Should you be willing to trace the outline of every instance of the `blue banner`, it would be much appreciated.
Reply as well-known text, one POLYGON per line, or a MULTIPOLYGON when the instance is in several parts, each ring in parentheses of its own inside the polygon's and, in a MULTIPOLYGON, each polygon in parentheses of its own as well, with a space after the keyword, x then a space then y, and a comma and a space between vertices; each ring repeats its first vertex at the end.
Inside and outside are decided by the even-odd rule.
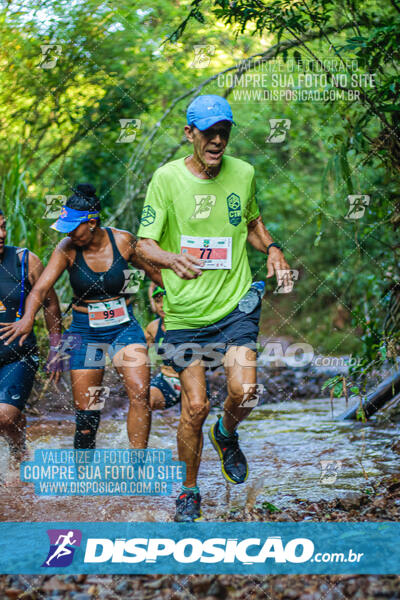
POLYGON ((137 574, 220 574, 224 573, 241 574, 400 574, 400 523, 389 522, 345 523, 269 523, 265 522, 223 523, 202 522, 193 524, 155 523, 50 522, 46 523, 0 523, 0 572, 4 574, 82 573, 137 574))
POLYGON ((185 462, 173 460, 171 450, 148 449, 144 450, 124 449, 71 450, 59 449, 36 449, 33 461, 22 462, 20 468, 20 481, 34 483, 36 495, 63 496, 80 495, 84 496, 171 495, 173 483, 182 483, 186 474, 185 462))

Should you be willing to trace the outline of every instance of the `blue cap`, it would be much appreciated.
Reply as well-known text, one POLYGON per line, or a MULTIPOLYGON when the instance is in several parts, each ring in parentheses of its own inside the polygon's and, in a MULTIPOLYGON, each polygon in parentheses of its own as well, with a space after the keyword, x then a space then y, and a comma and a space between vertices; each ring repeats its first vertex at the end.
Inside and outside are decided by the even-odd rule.
POLYGON ((69 233, 78 227, 82 223, 89 221, 91 219, 99 219, 99 211, 85 211, 73 209, 63 205, 60 216, 57 221, 50 226, 54 230, 64 233, 69 233))
POLYGON ((188 125, 195 125, 198 129, 202 131, 223 120, 227 120, 234 124, 232 112, 230 105, 226 99, 217 95, 200 95, 192 101, 187 110, 187 121, 188 125))

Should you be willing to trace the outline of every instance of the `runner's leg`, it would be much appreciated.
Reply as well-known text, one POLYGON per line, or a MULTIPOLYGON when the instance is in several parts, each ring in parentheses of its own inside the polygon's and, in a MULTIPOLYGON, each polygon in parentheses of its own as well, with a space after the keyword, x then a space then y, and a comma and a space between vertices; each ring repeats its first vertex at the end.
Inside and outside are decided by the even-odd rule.
POLYGON ((25 442, 25 436, 26 418, 23 412, 26 403, 31 393, 34 381, 38 363, 33 357, 26 356, 19 361, 5 365, 0 368, 0 434, 4 435, 10 447, 10 460, 19 462, 24 459, 26 451, 25 442))
POLYGON ((95 447, 95 439, 100 417, 100 411, 95 411, 90 408, 90 403, 92 399, 89 388, 101 386, 105 369, 79 369, 70 371, 73 396, 76 412, 76 427, 74 445, 75 449, 91 449, 95 447))
POLYGON ((17 407, 4 403, 0 403, 0 434, 4 436, 10 447, 10 451, 13 455, 14 458, 21 459, 24 450, 25 442, 25 427, 26 419, 22 412, 17 407))
POLYGON ((150 387, 150 407, 152 411, 155 410, 163 410, 165 407, 165 399, 163 394, 159 388, 155 387, 151 386, 153 387, 150 387))
POLYGON ((254 402, 254 396, 256 389, 256 352, 243 346, 234 346, 229 349, 224 358, 224 364, 227 381, 228 395, 225 402, 223 419, 219 419, 209 430, 209 437, 220 458, 222 473, 227 481, 234 484, 240 484, 245 482, 248 476, 248 467, 246 458, 239 446, 239 436, 235 430, 238 424, 251 412, 254 402))
POLYGON ((244 346, 234 346, 229 349, 225 356, 224 364, 227 382, 227 387, 228 395, 224 404, 224 413, 222 423, 224 427, 228 432, 233 433, 239 423, 247 417, 253 409, 252 402, 256 389, 256 352, 244 346))
POLYGON ((181 412, 181 416, 178 428, 177 439, 179 460, 186 462, 186 480, 183 485, 186 487, 195 487, 200 463, 203 444, 203 439, 202 426, 209 412, 209 403, 206 392, 205 367, 199 364, 193 363, 180 374, 180 378, 182 389, 181 403, 182 407, 181 412))
POLYGON ((147 350, 143 345, 137 344, 131 344, 117 351, 113 358, 113 363, 120 375, 122 376, 127 394, 130 402, 127 423, 128 436, 131 448, 138 449, 146 448, 150 431, 151 419, 151 412, 149 404, 149 393, 150 371, 147 350))

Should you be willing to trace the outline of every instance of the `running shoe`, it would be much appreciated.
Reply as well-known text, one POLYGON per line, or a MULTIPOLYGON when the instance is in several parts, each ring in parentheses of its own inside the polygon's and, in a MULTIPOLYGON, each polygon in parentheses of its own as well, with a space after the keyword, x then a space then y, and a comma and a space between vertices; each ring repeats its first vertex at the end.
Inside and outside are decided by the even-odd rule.
POLYGON ((183 491, 181 493, 176 501, 176 511, 174 519, 177 522, 193 522, 199 520, 201 517, 201 511, 200 506, 201 498, 200 493, 189 492, 183 491))
POLYGON ((218 453, 221 461, 221 467, 223 475, 228 482, 235 484, 240 484, 246 481, 248 474, 248 467, 246 458, 239 446, 239 437, 236 431, 231 437, 224 437, 219 430, 219 420, 210 428, 208 435, 211 442, 218 453))

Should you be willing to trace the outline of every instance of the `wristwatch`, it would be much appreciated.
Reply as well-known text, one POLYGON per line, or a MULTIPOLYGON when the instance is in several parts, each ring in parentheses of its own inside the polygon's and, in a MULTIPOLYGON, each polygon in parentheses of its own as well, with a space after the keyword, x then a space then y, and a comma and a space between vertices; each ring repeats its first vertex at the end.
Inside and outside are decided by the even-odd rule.
POLYGON ((281 250, 282 252, 282 248, 279 244, 275 243, 271 243, 271 245, 270 243, 266 249, 267 255, 267 256, 269 255, 269 251, 271 247, 275 247, 281 250))

